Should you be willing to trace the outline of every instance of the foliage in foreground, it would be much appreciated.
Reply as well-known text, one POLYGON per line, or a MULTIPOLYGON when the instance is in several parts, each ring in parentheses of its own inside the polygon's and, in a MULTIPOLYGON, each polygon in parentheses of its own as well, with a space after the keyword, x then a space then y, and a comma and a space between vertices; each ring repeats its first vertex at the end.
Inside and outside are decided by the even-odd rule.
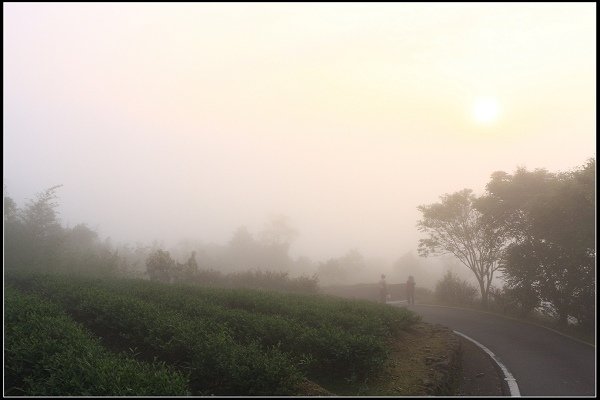
POLYGON ((408 311, 362 301, 350 301, 324 296, 314 296, 242 289, 203 288, 189 285, 167 285, 162 283, 136 280, 91 279, 46 275, 11 274, 8 279, 21 290, 38 293, 58 304, 76 320, 103 339, 103 343, 114 351, 133 349, 138 359, 149 361, 155 358, 175 368, 189 377, 189 391, 195 395, 296 395, 298 384, 305 376, 316 381, 362 379, 382 366, 388 355, 387 343, 396 333, 417 321, 417 317, 408 311))
POLYGON ((53 396, 88 395, 102 396, 107 395, 129 396, 134 395, 186 395, 188 383, 184 374, 172 371, 160 362, 147 363, 138 361, 124 355, 112 353, 102 347, 100 341, 71 319, 57 306, 35 295, 21 293, 10 287, 5 287, 5 395, 53 396))

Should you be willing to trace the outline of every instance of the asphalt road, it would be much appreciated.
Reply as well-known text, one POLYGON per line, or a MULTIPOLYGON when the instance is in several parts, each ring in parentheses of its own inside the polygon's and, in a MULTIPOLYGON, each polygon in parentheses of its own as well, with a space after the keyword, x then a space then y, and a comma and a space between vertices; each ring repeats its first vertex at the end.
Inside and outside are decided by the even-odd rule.
POLYGON ((594 396, 596 381, 595 347, 574 340, 542 327, 491 314, 473 310, 421 305, 409 305, 408 308, 420 314, 425 322, 441 324, 460 332, 476 340, 492 351, 507 368, 517 381, 521 396, 594 396))

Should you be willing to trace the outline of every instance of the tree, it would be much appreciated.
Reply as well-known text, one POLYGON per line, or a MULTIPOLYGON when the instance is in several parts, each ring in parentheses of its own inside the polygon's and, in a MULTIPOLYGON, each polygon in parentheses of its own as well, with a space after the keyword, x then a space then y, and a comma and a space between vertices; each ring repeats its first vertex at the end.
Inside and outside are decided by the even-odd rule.
POLYGON ((489 290, 494 274, 499 268, 499 261, 504 241, 502 227, 497 224, 495 219, 484 216, 476 207, 477 200, 469 188, 458 192, 441 196, 441 202, 428 205, 422 205, 417 208, 422 214, 422 218, 417 224, 419 230, 429 236, 419 241, 418 251, 421 256, 452 254, 463 264, 473 272, 479 285, 483 306, 487 307, 489 290))
POLYGON ((67 271, 73 272, 77 271, 95 275, 100 274, 104 275, 117 273, 119 266, 123 266, 123 262, 116 251, 112 252, 109 240, 101 241, 97 233, 91 229, 85 224, 79 224, 71 228, 65 228, 62 241, 58 253, 58 263, 57 268, 67 271))
POLYGON ((297 230, 292 227, 287 216, 283 215, 278 215, 271 218, 261 233, 261 240, 267 245, 281 246, 285 245, 289 246, 298 235, 297 230))
POLYGON ((174 260, 171 257, 168 251, 164 251, 158 248, 156 251, 150 254, 146 262, 148 277, 149 275, 150 280, 170 283, 173 277, 176 264, 174 260))
POLYGON ((16 221, 18 214, 18 209, 16 205, 16 204, 12 198, 5 195, 4 198, 4 222, 5 224, 9 223, 13 223, 16 221))
POLYGON ((345 254, 344 256, 330 259, 324 263, 320 263, 317 272, 318 279, 328 284, 335 284, 346 283, 356 277, 358 273, 359 273, 365 269, 365 262, 363 257, 358 250, 352 249, 345 254))
POLYGON ((550 302, 556 310, 560 324, 567 324, 568 315, 574 316, 583 325, 593 328, 595 316, 595 159, 590 159, 586 164, 570 172, 552 174, 542 168, 531 172, 521 167, 512 175, 502 172, 496 172, 486 187, 486 212, 505 224, 511 235, 501 265, 508 287, 521 296, 520 301, 530 306, 550 302))
POLYGON ((21 214, 21 218, 25 226, 30 232, 32 236, 35 240, 43 240, 54 233, 60 226, 58 221, 56 207, 59 205, 53 201, 56 197, 56 190, 63 185, 57 185, 37 194, 36 200, 30 201, 21 214))
POLYGON ((451 271, 447 271, 443 278, 437 282, 435 289, 435 296, 440 301, 451 304, 464 304, 468 305, 473 303, 477 293, 477 288, 470 284, 468 281, 460 279, 457 274, 456 274, 451 271))
POLYGON ((174 270, 172 272, 172 277, 174 281, 179 282, 190 282, 197 278, 198 270, 198 265, 196 259, 196 251, 192 251, 192 254, 184 264, 176 263, 174 270))
POLYGON ((59 247, 63 239, 63 230, 58 220, 56 209, 58 205, 54 200, 56 199, 56 191, 63 185, 56 185, 45 190, 37 195, 35 200, 30 200, 24 209, 19 214, 23 229, 23 240, 29 245, 29 251, 24 256, 22 260, 28 267, 50 269, 56 266, 56 259, 59 247))
POLYGON ((36 199, 30 201, 23 209, 19 209, 11 198, 5 195, 4 203, 5 243, 5 263, 8 268, 25 268, 49 271, 78 272, 109 274, 116 272, 118 266, 121 261, 116 252, 112 252, 109 242, 100 242, 97 233, 89 228, 84 224, 79 224, 72 228, 62 227, 57 217, 56 190, 63 185, 57 185, 37 194, 36 199))
POLYGON ((5 194, 4 197, 4 265, 8 268, 14 268, 19 265, 23 265, 22 258, 29 253, 28 244, 25 240, 23 226, 19 218, 19 210, 13 199, 5 194))
POLYGON ((253 268, 259 268, 260 266, 261 246, 254 238, 245 226, 240 226, 234 233, 226 250, 226 259, 230 265, 230 268, 234 270, 239 270, 253 268))
POLYGON ((262 264, 269 269, 274 270, 284 270, 288 269, 292 262, 289 256, 289 249, 292 243, 298 235, 297 230, 292 227, 287 216, 283 215, 278 215, 271 218, 261 233, 260 236, 262 247, 262 264))
POLYGON ((185 265, 186 265, 186 270, 188 275, 192 275, 198 272, 198 265, 196 259, 196 251, 193 251, 190 256, 185 265))

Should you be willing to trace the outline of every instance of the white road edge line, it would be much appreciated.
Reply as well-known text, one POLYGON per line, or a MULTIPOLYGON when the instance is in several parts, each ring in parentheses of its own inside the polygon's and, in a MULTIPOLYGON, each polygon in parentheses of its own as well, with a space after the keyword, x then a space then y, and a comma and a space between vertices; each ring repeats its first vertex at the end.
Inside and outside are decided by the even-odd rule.
POLYGON ((453 329, 453 332, 469 340, 478 346, 488 354, 498 364, 502 371, 505 376, 504 380, 507 381, 511 397, 520 397, 521 395, 516 380, 513 376, 493 352, 483 345, 475 340, 464 334, 453 329))
MULTIPOLYGON (((578 342, 595 348, 596 345, 577 338, 561 332, 547 326, 542 325, 538 323, 509 316, 493 312, 480 310, 469 308, 454 306, 450 306, 434 304, 419 303, 420 306, 435 307, 440 307, 463 310, 468 310, 487 314, 494 315, 499 317, 517 321, 539 327, 548 330, 565 337, 578 342)), ((406 302, 406 300, 401 300, 399 301, 390 301, 387 303, 393 305, 399 302, 406 302)))

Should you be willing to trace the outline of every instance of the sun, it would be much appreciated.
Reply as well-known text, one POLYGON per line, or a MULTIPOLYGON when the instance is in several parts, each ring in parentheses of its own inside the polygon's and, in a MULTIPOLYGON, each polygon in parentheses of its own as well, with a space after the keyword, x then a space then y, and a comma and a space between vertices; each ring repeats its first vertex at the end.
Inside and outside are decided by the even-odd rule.
POLYGON ((475 100, 472 110, 472 114, 476 122, 480 123, 487 124, 494 122, 498 117, 499 112, 499 108, 498 103, 495 98, 489 97, 480 97, 475 100))

